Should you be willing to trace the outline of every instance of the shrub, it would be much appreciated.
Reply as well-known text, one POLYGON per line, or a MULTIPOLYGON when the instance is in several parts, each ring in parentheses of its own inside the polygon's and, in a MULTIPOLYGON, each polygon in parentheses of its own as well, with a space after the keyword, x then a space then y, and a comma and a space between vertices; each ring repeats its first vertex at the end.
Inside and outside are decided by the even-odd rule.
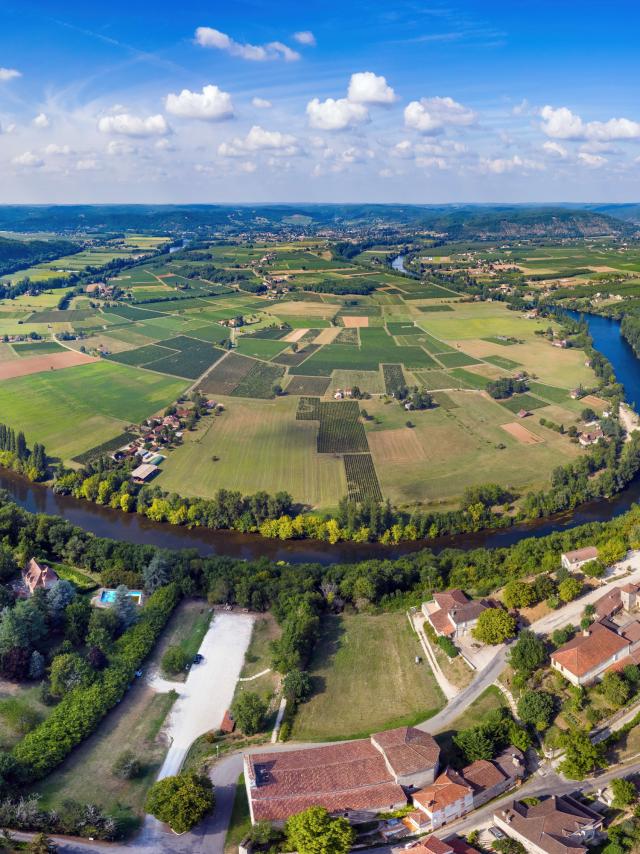
POLYGON ((186 666, 191 657, 179 646, 175 645, 167 648, 162 658, 161 665, 164 672, 170 675, 175 675, 184 671, 186 666))
POLYGON ((128 780, 138 777, 141 771, 141 763, 131 750, 126 750, 118 756, 112 767, 113 774, 117 777, 128 780))
POLYGON ((156 782, 149 791, 145 805, 145 809, 161 821, 165 822, 177 833, 186 832, 196 825, 213 809, 215 803, 212 784, 208 777, 198 775, 193 772, 186 772, 175 776, 170 776, 156 782))
POLYGON ((438 636, 437 642, 441 649, 451 658, 456 657, 459 653, 459 651, 453 642, 449 637, 445 636, 438 636))
POLYGON ((257 693, 253 692, 241 693, 234 702, 231 709, 233 717, 241 731, 246 735, 253 735, 260 731, 263 724, 265 715, 267 710, 267 706, 257 693))

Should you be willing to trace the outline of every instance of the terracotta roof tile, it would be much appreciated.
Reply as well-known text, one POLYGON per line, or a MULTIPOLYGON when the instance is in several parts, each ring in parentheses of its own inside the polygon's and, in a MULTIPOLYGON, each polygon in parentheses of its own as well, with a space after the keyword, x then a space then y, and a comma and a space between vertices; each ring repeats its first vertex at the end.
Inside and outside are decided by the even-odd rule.
POLYGON ((586 634, 579 634, 552 654, 551 659, 562 666, 576 676, 583 676, 608 660, 615 654, 621 652, 629 647, 629 641, 598 622, 592 625, 586 634))
POLYGON ((413 727, 403 727, 374 734, 370 737, 374 744, 380 747, 389 765, 396 776, 410 775, 423 770, 436 767, 439 761, 440 749, 434 738, 428 733, 413 727))
POLYGON ((411 794, 413 802, 431 814, 453 804, 457 801, 465 798, 467 794, 472 794, 473 790, 471 786, 466 784, 462 777, 454 771, 448 769, 436 779, 433 784, 411 794))
POLYGON ((257 784, 250 788, 254 816, 255 820, 282 820, 313 805, 323 806, 331 812, 385 807, 406 802, 406 796, 389 771, 382 755, 368 739, 323 747, 247 755, 245 759, 248 778, 257 784))
POLYGON ((507 777, 498 766, 492 762, 485 760, 477 760, 462 770, 461 774, 465 782, 469 784, 473 789, 476 792, 491 788, 505 781, 507 777))
POLYGON ((586 828, 601 827, 602 817, 570 796, 551 796, 535 805, 529 806, 520 801, 514 801, 496 810, 495 817, 506 822, 520 835, 549 854, 587 854, 587 849, 581 842, 580 831, 586 828))

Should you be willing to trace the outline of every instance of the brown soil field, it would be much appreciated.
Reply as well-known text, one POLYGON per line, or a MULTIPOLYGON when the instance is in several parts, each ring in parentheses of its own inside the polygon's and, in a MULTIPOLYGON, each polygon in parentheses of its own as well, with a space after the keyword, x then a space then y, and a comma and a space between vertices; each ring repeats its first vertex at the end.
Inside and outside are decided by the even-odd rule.
POLYGON ((587 395, 582 398, 580 402, 586 406, 594 408, 603 409, 607 407, 607 402, 604 400, 594 395, 587 395))
POLYGON ((299 341, 309 330, 304 328, 294 330, 284 337, 284 341, 291 343, 299 341))
POLYGON ((370 448, 375 460, 398 463, 409 463, 426 459, 425 451, 416 432, 412 429, 403 427, 395 429, 369 432, 367 436, 370 448))
POLYGON ((501 428, 523 444, 529 445, 542 443, 544 440, 530 431, 522 424, 518 422, 512 422, 501 425, 501 428))
POLYGON ((365 316, 353 316, 343 315, 342 320, 346 328, 354 328, 369 327, 369 317, 365 316))
POLYGON ((333 342, 340 332, 342 330, 338 327, 331 327, 322 329, 314 341, 314 344, 319 345, 329 344, 333 342))
POLYGON ((9 379, 45 371, 61 369, 97 361, 99 360, 77 352, 68 351, 66 352, 25 358, 0 364, 0 380, 9 379))

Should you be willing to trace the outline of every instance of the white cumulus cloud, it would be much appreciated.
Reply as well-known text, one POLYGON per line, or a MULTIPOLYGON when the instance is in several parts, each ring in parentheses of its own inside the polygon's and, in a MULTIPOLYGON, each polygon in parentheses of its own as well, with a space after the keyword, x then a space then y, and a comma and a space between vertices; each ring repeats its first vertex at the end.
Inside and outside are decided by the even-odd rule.
POLYGON ((26 151, 20 155, 15 156, 12 160, 12 164, 27 168, 38 168, 44 166, 44 161, 37 155, 30 151, 26 151))
POLYGON ((433 134, 438 133, 448 126, 466 126, 471 124, 477 119, 474 111, 449 97, 432 97, 410 102, 404 110, 405 125, 425 134, 433 134))
POLYGON ((348 100, 353 103, 368 104, 392 104, 396 99, 396 95, 392 87, 388 85, 385 77, 377 75, 369 71, 352 73, 348 90, 348 100))
POLYGON ((98 169, 99 165, 97 160, 93 158, 82 158, 77 161, 76 166, 77 171, 92 171, 98 169))
POLYGON ((114 115, 104 116, 98 120, 98 128, 100 132, 141 138, 145 137, 162 136, 169 133, 170 129, 165 119, 161 114, 145 117, 140 117, 127 113, 119 113, 114 115))
POLYGON ((242 157, 251 152, 268 151, 278 155, 291 156, 298 154, 299 150, 296 138, 292 135, 276 131, 269 131, 258 125, 253 125, 245 138, 236 137, 230 142, 222 142, 218 148, 218 155, 225 157, 242 157))
POLYGON ((165 105, 167 112, 178 117, 214 121, 224 120, 233 117, 234 109, 230 94, 221 90, 217 85, 204 85, 200 93, 184 89, 178 94, 171 93, 166 96, 165 105))
POLYGON ((545 169, 544 164, 531 160, 522 158, 518 155, 509 158, 483 159, 480 165, 482 171, 487 171, 496 174, 502 174, 511 172, 515 170, 532 171, 541 171, 545 169))
POLYGON ((540 115, 543 120, 542 129, 547 136, 559 139, 592 140, 605 142, 615 140, 640 139, 640 123, 627 118, 612 118, 605 122, 599 121, 584 122, 581 117, 575 114, 567 107, 555 108, 547 104, 540 111, 540 115))
POLYGON ((582 164, 591 168, 599 168, 603 166, 608 162, 606 158, 600 155, 594 154, 587 152, 580 152, 578 155, 578 161, 582 164))
POLYGON ((260 109, 268 109, 273 106, 270 100, 258 97, 254 97, 251 102, 254 107, 260 109))
POLYGON ((310 46, 316 46, 316 39, 313 33, 308 30, 295 32, 293 36, 294 40, 303 45, 310 46))
POLYGON ((195 34, 196 42, 203 47, 212 48, 224 51, 233 56, 252 61, 264 61, 280 59, 287 61, 294 61, 300 59, 300 54, 279 41, 270 42, 264 45, 254 45, 247 43, 241 43, 236 41, 228 35, 216 29, 209 27, 197 27, 195 34))
POLYGON ((60 145, 53 143, 47 145, 44 149, 44 153, 48 155, 55 156, 64 156, 69 155, 73 153, 73 149, 67 144, 64 145, 60 145))
POLYGON ((11 80, 22 76, 21 72, 15 69, 10 68, 0 67, 0 82, 6 82, 11 80))
POLYGON ((41 112, 33 119, 32 123, 36 128, 43 129, 50 127, 50 121, 48 117, 45 113, 41 112))
POLYGON ((367 109, 363 104, 353 103, 346 98, 338 99, 329 98, 322 102, 318 98, 314 98, 307 104, 306 111, 311 127, 323 130, 340 130, 360 124, 369 120, 369 115, 367 109))
POLYGON ((545 152, 554 156, 559 157, 563 159, 568 156, 568 152, 566 148, 559 143, 554 141, 549 140, 544 143, 542 147, 545 152))

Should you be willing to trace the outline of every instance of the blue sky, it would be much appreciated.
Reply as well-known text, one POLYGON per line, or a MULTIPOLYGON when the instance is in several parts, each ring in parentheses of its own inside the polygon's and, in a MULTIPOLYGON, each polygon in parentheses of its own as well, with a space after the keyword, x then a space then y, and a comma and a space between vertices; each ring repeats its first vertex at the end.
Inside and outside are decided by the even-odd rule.
POLYGON ((313 2, 192 2, 49 2, 7 0, 0 5, 0 202, 163 202, 388 201, 426 203, 516 201, 637 201, 640 197, 640 103, 638 98, 640 6, 626 0, 612 4, 566 0, 534 2, 313 2))

